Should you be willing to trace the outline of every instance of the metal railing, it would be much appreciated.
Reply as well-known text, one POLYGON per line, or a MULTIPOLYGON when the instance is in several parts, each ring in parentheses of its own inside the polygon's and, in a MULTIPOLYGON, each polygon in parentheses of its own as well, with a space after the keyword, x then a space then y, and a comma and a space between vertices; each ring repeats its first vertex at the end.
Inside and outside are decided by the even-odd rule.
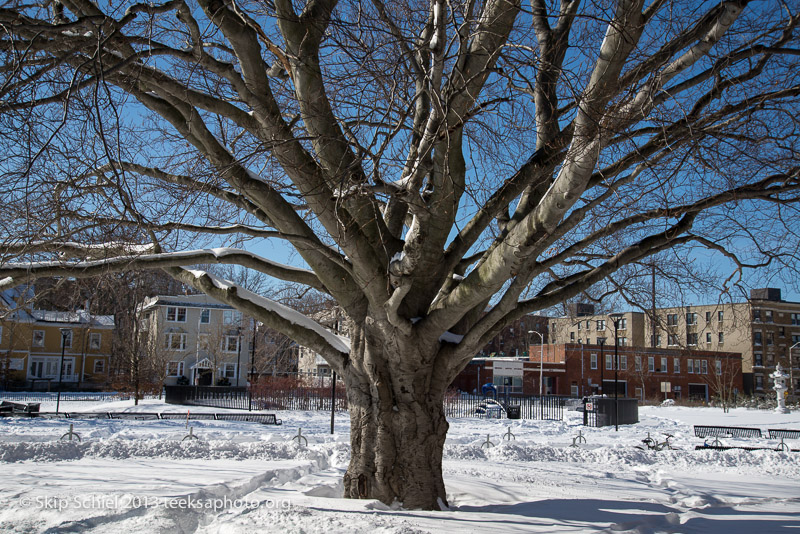
MULTIPOLYGON (((329 388, 310 387, 280 388, 271 389, 260 387, 251 396, 246 388, 210 386, 166 386, 166 402, 171 404, 192 405, 236 409, 275 410, 331 411, 331 392, 329 388)), ((451 396, 445 398, 443 403, 446 416, 451 418, 468 417, 508 417, 506 408, 518 408, 519 416, 524 419, 562 420, 566 397, 555 396, 535 397, 512 396, 498 400, 498 404, 487 408, 487 399, 476 396, 451 396)), ((343 387, 339 386, 336 393, 334 411, 347 411, 347 400, 343 387)))

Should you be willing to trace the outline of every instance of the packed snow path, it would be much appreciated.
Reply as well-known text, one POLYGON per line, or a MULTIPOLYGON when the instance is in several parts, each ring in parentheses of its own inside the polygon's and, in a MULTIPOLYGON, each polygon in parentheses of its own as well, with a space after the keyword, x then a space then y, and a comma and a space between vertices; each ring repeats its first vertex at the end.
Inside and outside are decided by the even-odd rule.
MULTIPOLYGON (((599 429, 582 427, 577 413, 569 413, 565 421, 452 420, 443 462, 451 511, 439 512, 407 511, 372 501, 341 500, 341 479, 348 461, 348 420, 343 414, 336 417, 336 433, 331 436, 329 413, 280 412, 284 427, 221 421, 191 421, 197 440, 179 441, 189 432, 182 421, 71 420, 83 441, 59 441, 69 423, 8 418, 0 420, 0 532, 170 532, 411 533, 648 532, 748 533, 795 532, 800 528, 800 454, 769 451, 696 451, 692 424, 800 428, 800 415, 738 410, 726 415, 717 409, 643 408, 639 425, 599 429), (660 437, 669 432, 678 450, 650 451, 635 448, 648 433, 660 437), (579 429, 589 442, 579 447, 570 446, 579 429), (299 447, 294 439, 300 427, 310 445, 299 447), (488 433, 497 447, 482 447, 488 433), (502 439, 510 425, 516 440, 502 439)), ((100 409, 139 411, 181 410, 149 401, 135 408, 128 403, 103 404, 100 409)), ((92 411, 100 407, 91 403, 76 403, 68 409, 92 411)))

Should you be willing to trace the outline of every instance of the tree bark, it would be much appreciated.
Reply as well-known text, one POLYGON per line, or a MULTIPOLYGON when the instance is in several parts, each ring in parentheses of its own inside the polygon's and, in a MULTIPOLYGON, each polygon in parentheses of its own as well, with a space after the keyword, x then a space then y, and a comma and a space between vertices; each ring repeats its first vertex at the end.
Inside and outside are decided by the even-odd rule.
POLYGON ((443 448, 448 428, 443 406, 444 391, 432 384, 434 351, 425 358, 421 358, 417 346, 400 349, 413 353, 411 359, 421 364, 409 373, 407 359, 380 349, 374 342, 362 354, 359 364, 347 366, 344 373, 351 423, 351 460, 344 478, 344 497, 376 499, 388 505, 396 503, 408 509, 443 510, 448 506, 442 471, 443 448))

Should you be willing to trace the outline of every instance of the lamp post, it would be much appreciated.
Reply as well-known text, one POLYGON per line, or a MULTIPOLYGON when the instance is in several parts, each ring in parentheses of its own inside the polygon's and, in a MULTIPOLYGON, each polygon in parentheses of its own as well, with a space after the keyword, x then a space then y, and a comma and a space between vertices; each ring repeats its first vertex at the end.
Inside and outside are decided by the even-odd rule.
POLYGON ((800 344, 800 341, 792 345, 789 349, 788 353, 789 359, 788 364, 789 362, 789 374, 790 378, 789 389, 792 395, 796 394, 794 385, 793 370, 793 363, 792 350, 800 344))
POLYGON ((250 375, 248 383, 249 383, 248 394, 248 411, 252 411, 252 392, 254 384, 254 358, 255 354, 256 332, 256 322, 253 318, 252 323, 253 330, 251 348, 251 358, 249 374, 250 375))
POLYGON ((62 378, 63 372, 64 358, 66 346, 66 341, 70 334, 71 336, 71 330, 66 328, 61 328, 60 331, 62 339, 62 346, 60 362, 59 371, 58 388, 57 401, 56 414, 60 413, 59 412, 60 406, 60 401, 62 386, 62 378))
POLYGON ((237 353, 236 380, 236 387, 238 387, 240 382, 240 361, 241 357, 242 335, 242 329, 241 324, 237 329, 238 336, 237 337, 237 346, 238 344, 237 353))
POLYGON ((603 396, 604 374, 605 363, 604 356, 604 347, 606 339, 603 337, 598 340, 600 347, 600 363, 601 379, 600 386, 598 392, 601 397, 603 396))
POLYGON ((623 315, 620 313, 614 313, 609 315, 614 323, 614 376, 615 386, 614 390, 615 398, 615 431, 618 431, 618 371, 619 367, 618 350, 618 330, 619 322, 623 315))
POLYGON ((544 409, 543 390, 543 335, 537 331, 533 330, 529 330, 528 333, 531 334, 537 334, 540 338, 540 360, 539 383, 539 395, 540 411, 541 419, 544 420, 543 413, 544 409))

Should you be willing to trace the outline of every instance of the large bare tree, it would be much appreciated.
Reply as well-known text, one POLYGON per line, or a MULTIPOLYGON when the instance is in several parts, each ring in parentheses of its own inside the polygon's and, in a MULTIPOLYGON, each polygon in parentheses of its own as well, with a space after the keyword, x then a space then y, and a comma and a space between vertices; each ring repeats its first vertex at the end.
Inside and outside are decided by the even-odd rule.
POLYGON ((641 265, 670 248, 679 256, 698 246, 726 256, 740 268, 791 263, 797 254, 795 203, 798 190, 798 3, 785 1, 604 0, 589 1, 445 0, 158 0, 141 4, 119 0, 51 0, 42 4, 13 0, 1 5, 0 129, 4 244, 1 286, 11 286, 39 276, 90 276, 109 269, 159 268, 321 353, 346 383, 351 419, 351 461, 344 480, 345 496, 401 502, 407 508, 439 508, 447 503, 441 463, 447 427, 441 398, 454 377, 506 323, 574 297, 613 278, 625 266, 641 265), (191 266, 214 263, 233 264, 334 297, 348 319, 349 339, 336 336, 308 318, 191 266), (304 268, 284 266, 263 257, 270 241, 292 246, 304 268))

